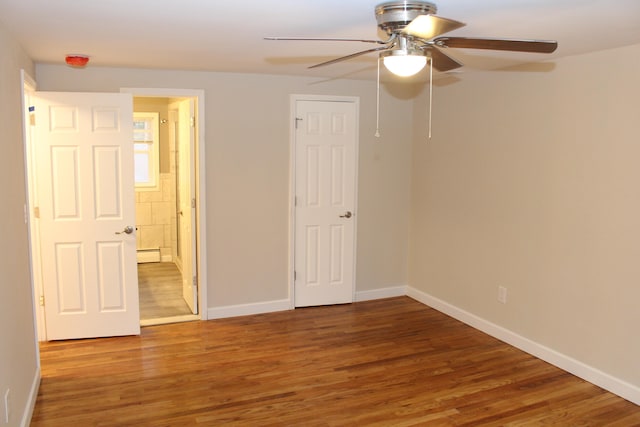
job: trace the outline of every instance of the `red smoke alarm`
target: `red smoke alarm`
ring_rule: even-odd
[[[89,60],[89,57],[85,55],[79,55],[73,54],[75,55],[68,55],[65,57],[65,61],[69,66],[82,68],[80,67],[85,67]]]

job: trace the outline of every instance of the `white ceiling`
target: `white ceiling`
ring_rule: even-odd
[[[342,63],[310,70],[308,66],[343,55],[371,48],[371,44],[349,42],[287,41],[264,41],[265,36],[339,37],[378,39],[374,10],[377,0],[60,0],[0,0],[0,21],[17,39],[36,62],[63,64],[66,53],[81,53],[91,56],[90,65],[296,75],[329,78],[375,79],[376,54],[365,55]],[[547,39],[559,41],[559,50],[550,55],[452,49],[446,52],[465,64],[463,71],[498,68],[640,43],[640,0],[436,0],[439,16],[466,22],[466,26],[449,34],[457,36]]]

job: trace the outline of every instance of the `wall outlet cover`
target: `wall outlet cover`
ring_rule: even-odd
[[[9,425],[10,419],[10,389],[7,389],[4,395],[5,416],[4,422]]]
[[[507,288],[503,287],[504,286],[499,286],[498,289],[498,301],[503,304],[506,304],[507,300]]]

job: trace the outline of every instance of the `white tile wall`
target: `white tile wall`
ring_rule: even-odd
[[[142,191],[136,192],[136,209],[137,249],[145,249],[160,248],[163,260],[172,259],[175,255],[176,235],[175,228],[176,220],[175,183],[175,174],[161,174],[159,191]]]

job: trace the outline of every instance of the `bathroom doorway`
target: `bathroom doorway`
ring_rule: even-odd
[[[196,246],[198,233],[195,208],[197,203],[195,190],[196,154],[195,142],[197,131],[195,120],[195,99],[190,97],[139,96],[134,95],[134,150],[136,183],[135,187],[137,252],[140,310],[140,320],[142,326],[200,319],[199,306],[198,271]]]

